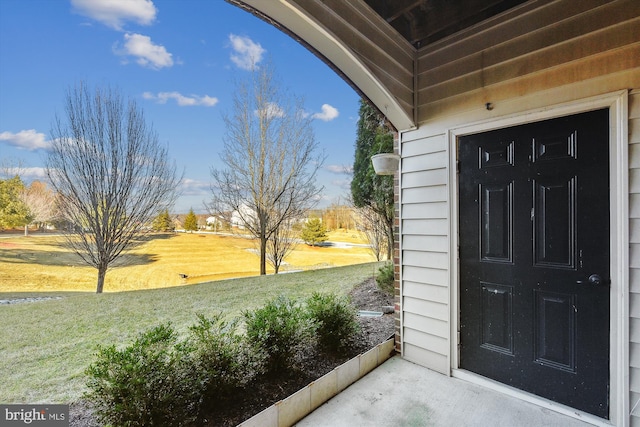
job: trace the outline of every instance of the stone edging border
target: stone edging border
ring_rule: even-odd
[[[237,427],[290,427],[323,404],[390,358],[395,353],[395,346],[394,339],[392,338],[346,362],[320,378],[288,397],[278,402],[242,423]]]

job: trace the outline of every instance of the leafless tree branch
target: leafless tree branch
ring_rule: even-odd
[[[46,163],[46,172],[53,188],[59,194],[59,207],[71,226],[65,234],[68,245],[88,264],[98,270],[97,293],[102,292],[107,269],[136,239],[146,233],[147,225],[159,212],[172,206],[177,196],[176,189],[181,178],[177,178],[175,164],[170,162],[167,148],[159,144],[157,134],[146,122],[143,113],[131,99],[127,103],[117,90],[96,88],[93,92],[82,83],[66,92],[64,120],[56,117],[52,131],[52,147]]]
[[[311,124],[312,118],[303,113],[302,101],[294,97],[286,97],[275,81],[272,68],[268,65],[253,70],[249,81],[240,83],[235,92],[232,112],[224,116],[226,128],[223,151],[220,156],[224,169],[212,168],[211,173],[214,183],[212,187],[213,197],[209,210],[220,215],[230,211],[235,212],[246,229],[260,241],[260,273],[266,274],[267,243],[278,231],[282,225],[300,217],[314,205],[323,187],[316,185],[316,175],[324,160],[324,156],[318,153],[318,147]]]

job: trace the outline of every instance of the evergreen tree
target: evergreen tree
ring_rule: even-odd
[[[22,196],[25,190],[25,186],[19,176],[8,179],[0,179],[0,229],[11,228],[28,225],[32,221],[33,217],[28,207],[23,201]]]
[[[198,228],[198,223],[197,218],[195,214],[191,208],[185,219],[184,224],[184,229],[187,231],[196,231]]]
[[[384,125],[384,117],[365,101],[361,100],[360,105],[353,173],[353,178],[351,184],[351,192],[354,205],[358,208],[367,208],[372,210],[383,224],[386,231],[386,240],[387,258],[392,259],[394,227],[394,197],[393,176],[388,175],[384,176],[376,175],[371,162],[371,157],[376,154],[388,152],[393,152],[393,132]]]
[[[152,226],[153,230],[159,232],[164,232],[173,231],[175,227],[172,222],[167,208],[166,210],[161,211],[158,215],[154,220]]]
[[[304,242],[308,245],[316,246],[317,244],[325,242],[328,238],[326,229],[322,221],[318,218],[312,218],[305,223],[301,232],[301,237]]]

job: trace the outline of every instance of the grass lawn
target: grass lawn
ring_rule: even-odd
[[[106,276],[104,292],[114,292],[175,286],[239,277],[259,275],[259,257],[253,240],[239,237],[214,234],[188,234],[180,233],[156,235],[138,247],[123,259],[125,265],[109,269]],[[0,298],[19,293],[45,293],[54,295],[60,292],[95,292],[98,271],[82,264],[77,257],[61,246],[60,237],[33,235],[27,238],[20,236],[0,239]],[[342,266],[376,261],[369,249],[364,247],[311,247],[300,243],[286,260],[287,264],[281,267],[281,271],[305,270],[323,267]],[[350,238],[354,242],[358,242],[358,235],[354,232],[342,232],[330,237],[335,240]],[[188,274],[188,280],[181,279],[180,274]]]
[[[178,331],[183,332],[196,321],[196,312],[208,315],[221,312],[230,317],[238,316],[243,310],[258,307],[268,300],[282,294],[295,298],[303,298],[317,291],[345,294],[356,285],[375,274],[381,263],[370,263],[350,266],[277,275],[251,277],[160,289],[105,293],[100,295],[68,293],[64,299],[0,306],[0,379],[0,403],[69,403],[79,398],[85,390],[84,370],[93,360],[97,345],[128,344],[142,331],[164,322],[170,322]]]
[[[211,315],[220,311],[233,318],[244,310],[257,307],[280,294],[302,299],[315,291],[346,293],[356,285],[375,274],[379,266],[367,248],[358,247],[342,248],[298,246],[287,260],[286,270],[308,270],[298,273],[258,277],[258,257],[252,240],[237,237],[208,234],[168,234],[156,236],[142,244],[126,257],[126,264],[109,270],[106,277],[105,294],[94,295],[97,271],[85,266],[53,236],[7,237],[0,238],[0,299],[34,296],[62,296],[62,299],[0,306],[0,403],[67,403],[78,399],[85,390],[84,370],[92,362],[97,345],[129,344],[142,330],[170,321],[179,332],[196,322],[196,313]],[[336,240],[360,243],[355,233],[343,232],[330,238]],[[189,275],[187,280],[181,279],[179,273]],[[317,267],[345,266],[352,266],[323,269]]]

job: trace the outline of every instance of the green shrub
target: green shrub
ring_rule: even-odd
[[[191,369],[185,365],[184,348],[178,345],[175,330],[169,324],[156,327],[144,333],[131,345],[119,351],[115,346],[99,347],[97,355],[97,361],[88,368],[86,372],[89,377],[87,384],[89,391],[86,396],[95,406],[97,415],[103,423],[121,426],[179,426],[192,424],[196,419],[201,391],[198,387],[193,387],[193,380],[190,376]]]
[[[265,357],[264,362],[266,370],[270,373],[276,373],[291,367],[295,355],[300,347],[306,344],[309,340],[312,326],[305,315],[303,309],[296,303],[287,297],[281,296],[267,303],[264,307],[251,311],[245,311],[243,314],[246,327],[246,335],[249,342],[260,353]]]
[[[189,328],[190,334],[184,346],[185,353],[189,355],[188,365],[192,368],[194,381],[201,387],[206,407],[224,405],[225,397],[248,383],[256,375],[259,358],[246,343],[242,336],[236,333],[237,329],[237,321],[227,323],[220,313],[209,319],[201,314],[197,314],[198,322]]]
[[[315,292],[311,297],[306,300],[306,305],[308,314],[314,323],[318,341],[323,348],[330,351],[337,352],[344,350],[350,339],[356,335],[360,329],[356,319],[356,310],[350,303],[346,297],[340,297],[334,294],[323,294]]]
[[[226,397],[252,379],[256,370],[257,358],[241,335],[236,334],[236,322],[227,323],[220,314],[208,318],[198,313],[198,322],[190,328],[186,340],[178,341],[176,333],[169,324],[158,326],[144,333],[131,345],[121,350],[113,346],[99,348],[96,361],[87,370],[89,391],[85,397],[95,405],[97,415],[103,423],[119,426],[180,426],[197,425],[202,421],[201,410],[224,404]]]
[[[379,273],[376,277],[376,281],[378,285],[379,289],[390,294],[394,294],[394,267],[393,263],[389,262],[383,266],[379,269]]]

